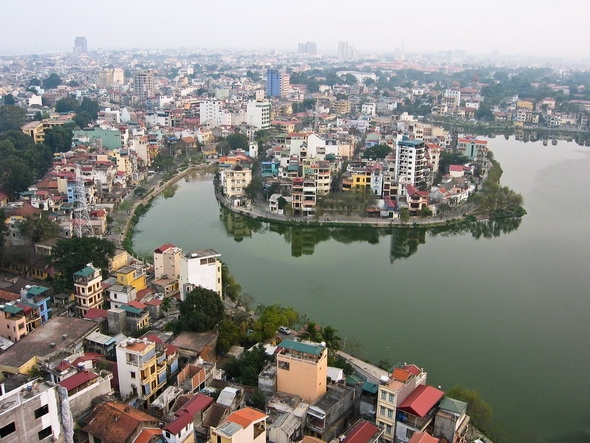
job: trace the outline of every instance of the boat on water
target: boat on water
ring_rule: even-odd
[[[547,139],[543,139],[543,145],[546,146],[548,145],[548,140]]]
[[[557,145],[557,139],[553,138],[552,141],[552,145]]]

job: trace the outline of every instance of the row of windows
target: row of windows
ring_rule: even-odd
[[[393,403],[395,400],[395,394],[389,393],[383,390],[381,392],[381,400],[385,400],[391,402],[389,403]]]

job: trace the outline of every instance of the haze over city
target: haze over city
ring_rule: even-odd
[[[581,42],[590,40],[590,28],[578,24],[581,18],[590,16],[590,2],[582,0],[567,0],[558,4],[549,0],[498,1],[476,2],[468,0],[418,0],[410,3],[385,0],[370,0],[362,2],[320,1],[302,0],[294,4],[265,0],[210,2],[183,0],[133,0],[125,2],[106,0],[99,4],[67,0],[57,0],[48,5],[32,0],[11,2],[3,8],[3,25],[0,31],[0,55],[72,51],[74,34],[87,37],[89,50],[193,48],[198,49],[238,49],[296,51],[298,41],[315,41],[320,54],[336,53],[339,40],[346,40],[361,53],[391,53],[402,47],[408,53],[445,51],[458,49],[477,54],[486,54],[495,50],[504,55],[529,55],[580,59],[587,55]]]

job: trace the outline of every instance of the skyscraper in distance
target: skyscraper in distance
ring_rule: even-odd
[[[338,59],[340,60],[344,60],[348,59],[348,42],[346,41],[340,41],[338,44]]]
[[[74,54],[82,54],[87,53],[87,41],[85,37],[84,36],[80,36],[75,38],[74,46],[73,50]]]
[[[73,51],[74,55],[85,54],[87,53],[87,42],[86,37],[82,36],[75,38],[75,43]]]
[[[268,69],[267,72],[266,95],[269,97],[281,97],[281,72],[277,69]]]

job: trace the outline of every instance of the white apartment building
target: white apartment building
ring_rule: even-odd
[[[219,258],[221,254],[211,249],[206,249],[182,254],[180,262],[180,276],[181,300],[185,299],[186,295],[198,286],[211,290],[222,296],[222,283],[221,262]]]
[[[231,125],[231,114],[223,110],[222,103],[218,100],[206,100],[200,103],[199,114],[201,126],[212,128],[227,125]]]
[[[245,195],[245,189],[250,183],[252,179],[252,172],[251,168],[242,166],[237,164],[229,168],[221,171],[220,175],[222,188],[224,193],[227,198],[237,197],[241,197]]]
[[[269,101],[257,101],[251,100],[247,102],[246,120],[247,124],[254,126],[259,130],[263,130],[270,129],[270,113],[271,105]]]
[[[149,406],[158,395],[158,391],[166,384],[166,364],[159,364],[156,355],[156,344],[146,339],[141,340],[130,338],[118,344],[116,350],[116,356],[120,395],[124,399],[129,396],[135,396],[140,400],[146,402]]]
[[[428,176],[428,169],[425,154],[426,148],[423,140],[415,140],[403,139],[396,142],[395,174],[394,179],[404,185],[411,185],[416,186],[424,182]]]

